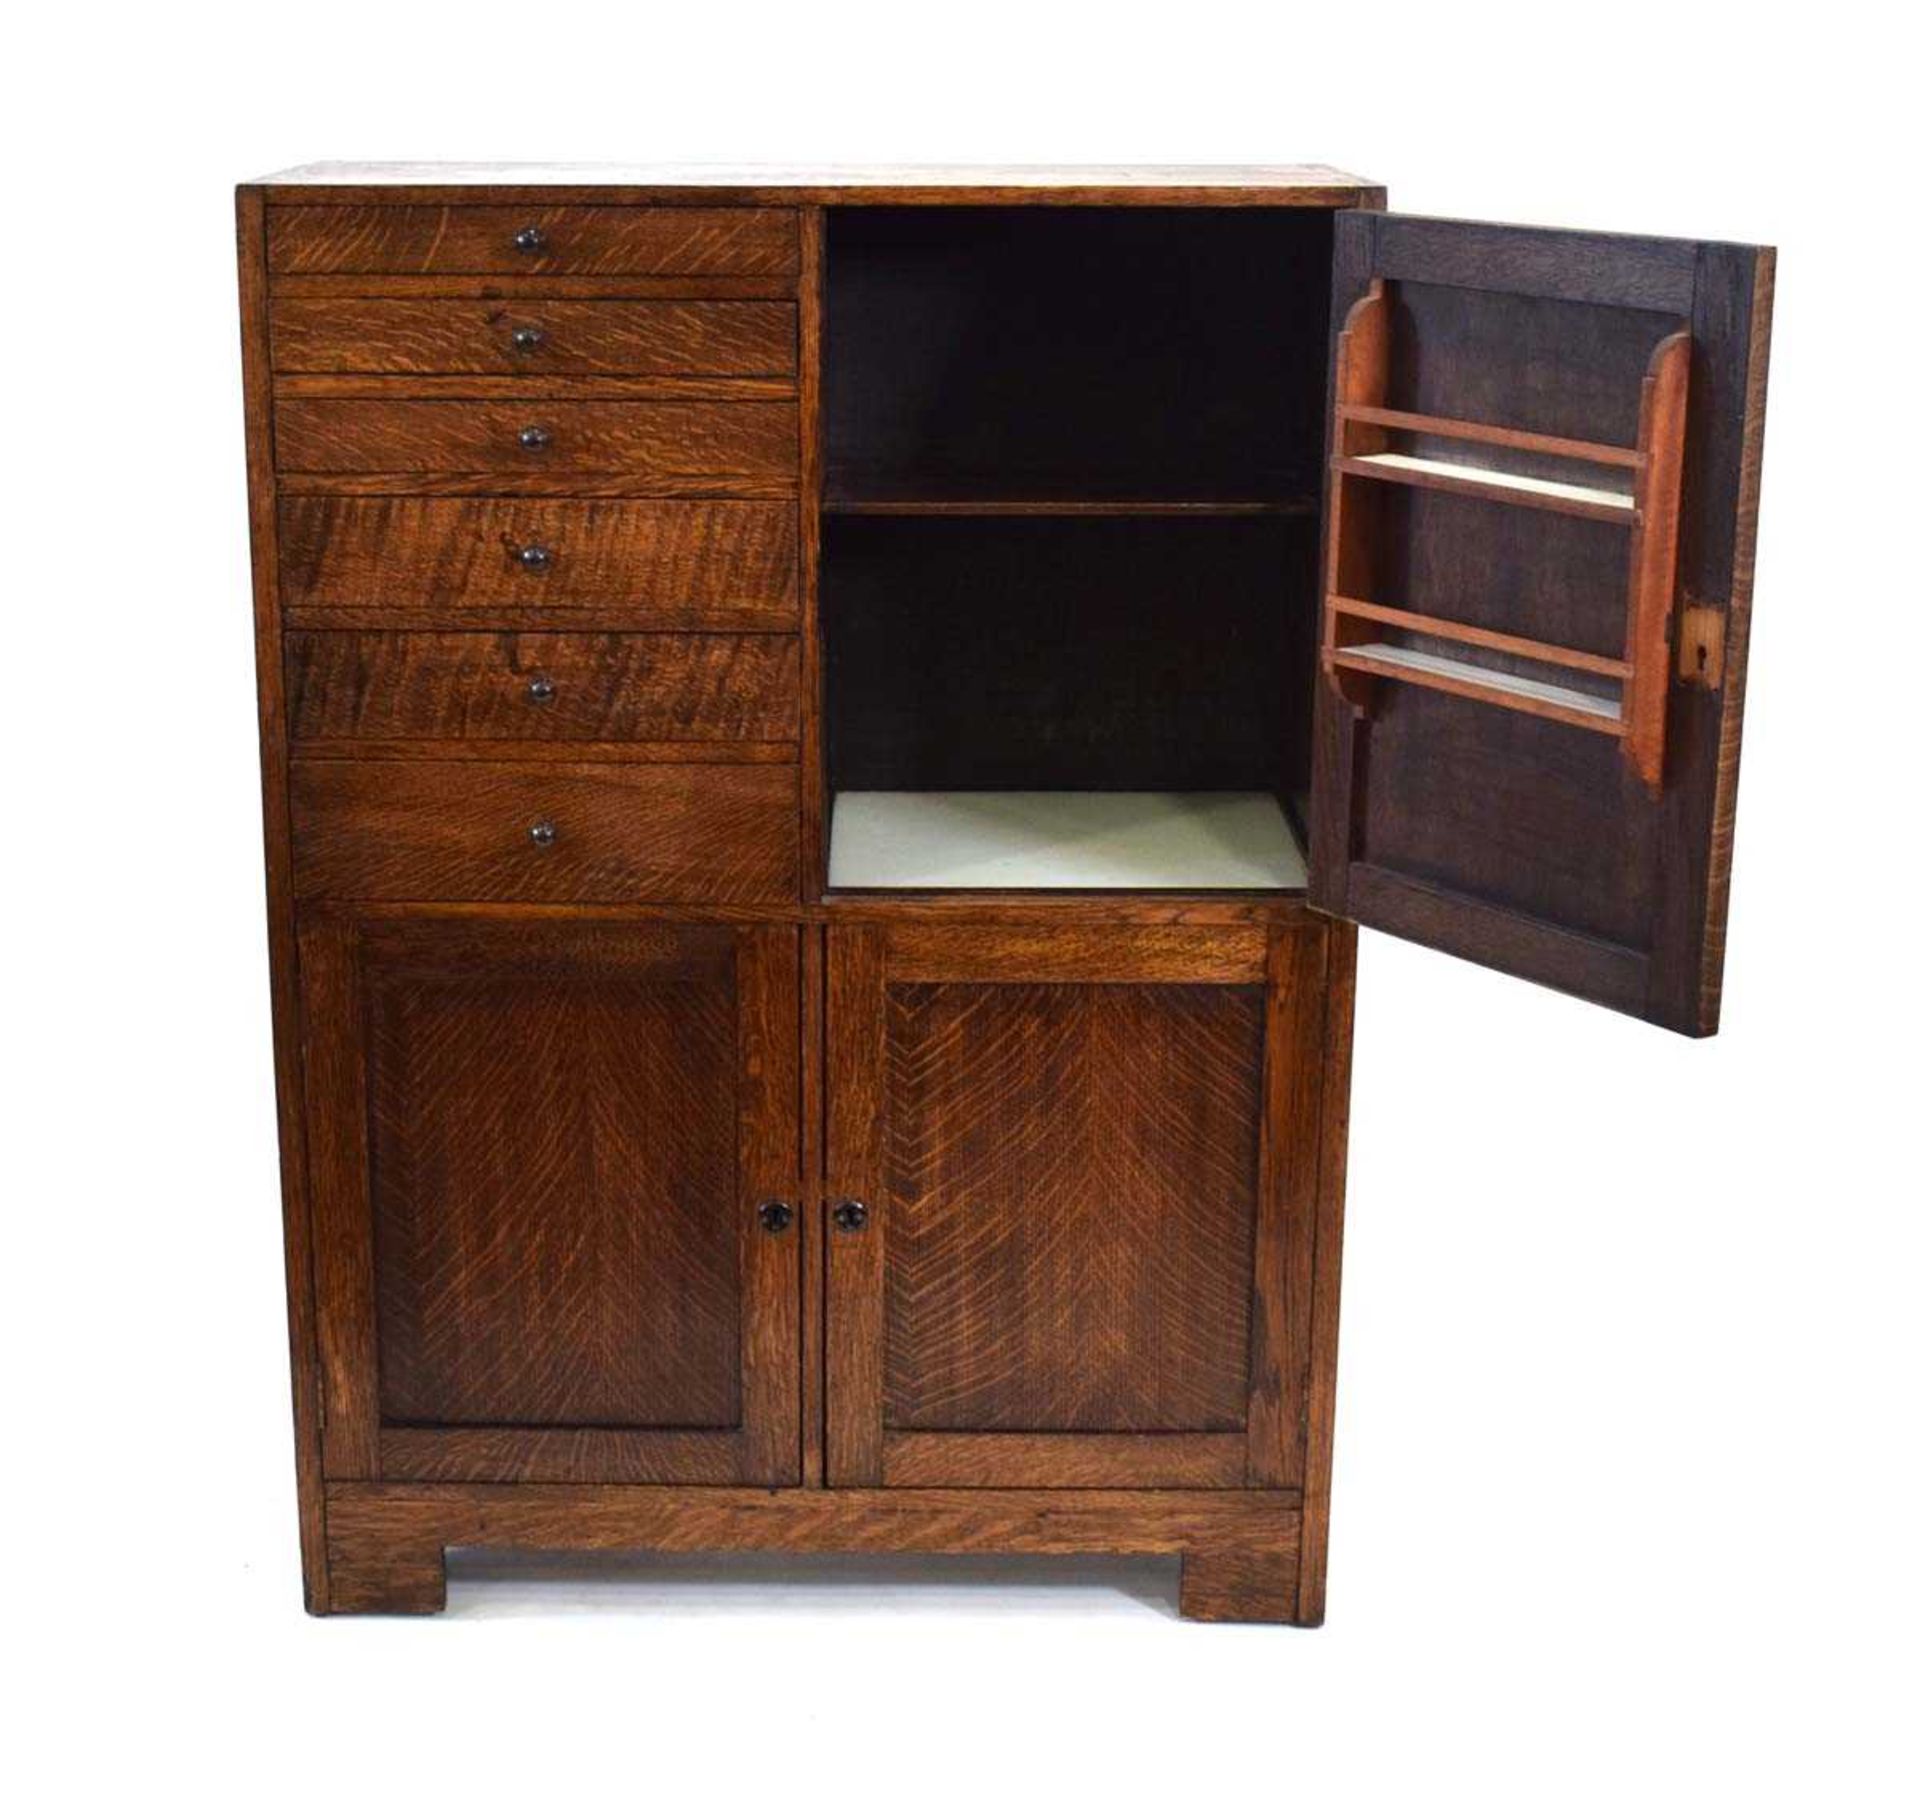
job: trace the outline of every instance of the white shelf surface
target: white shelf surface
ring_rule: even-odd
[[[834,803],[827,884],[834,889],[1298,890],[1306,885],[1305,857],[1276,799],[1268,793],[984,792],[841,792]]]
[[[1519,697],[1525,697],[1604,720],[1618,722],[1622,717],[1622,706],[1618,700],[1394,644],[1385,642],[1355,645],[1341,649],[1343,653],[1414,672],[1438,676]]]
[[[1425,473],[1432,476],[1522,492],[1632,514],[1635,500],[1629,493],[1399,453],[1372,453],[1352,457],[1349,462],[1386,472]]]

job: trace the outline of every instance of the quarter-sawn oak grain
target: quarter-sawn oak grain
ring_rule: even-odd
[[[549,400],[298,399],[280,401],[276,408],[276,445],[280,470],[312,476],[485,476],[509,493],[522,486],[548,489],[560,478],[619,478],[625,488],[663,494],[790,493],[797,467],[797,416],[791,404]],[[527,434],[546,435],[536,446],[526,442]]]
[[[799,644],[790,635],[318,633],[300,632],[287,635],[287,684],[292,737],[296,740],[561,739],[616,741],[793,741],[799,732]]]
[[[796,314],[792,304],[757,301],[505,299],[291,298],[274,301],[271,318],[274,364],[277,373],[358,373],[396,375],[482,373],[513,376],[654,374],[789,375],[796,368]]]
[[[280,577],[290,623],[296,626],[582,626],[789,630],[799,627],[796,520],[791,504],[750,501],[663,501],[301,496],[284,499],[279,508]],[[532,564],[522,556],[531,547],[541,555]]]
[[[647,208],[622,206],[417,206],[298,205],[271,209],[267,224],[268,266],[273,275],[333,271],[438,274],[547,274],[790,275],[797,263],[797,216],[788,209]],[[540,235],[538,244],[528,249],[521,238],[530,229]]]
[[[294,887],[301,897],[374,900],[523,901],[793,902],[798,898],[797,787],[791,766],[358,761],[332,758],[293,759]],[[543,822],[553,830],[545,845],[533,832]]]

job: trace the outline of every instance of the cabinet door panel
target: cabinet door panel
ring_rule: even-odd
[[[1211,1431],[1239,1429],[1245,1412],[1248,1283],[1256,1199],[1263,1007],[1258,986],[935,984],[895,984],[887,990],[886,1052],[888,1249],[885,1411],[896,1430]]]
[[[1333,285],[1334,373],[1309,898],[1325,910],[1697,1035],[1717,1027],[1751,592],[1773,268],[1767,248],[1544,231],[1353,212],[1337,220]]]
[[[790,1480],[797,1455],[796,1239],[761,1227],[759,1204],[793,1197],[796,1178],[797,949],[794,931],[612,924],[506,924],[338,915],[311,919],[302,933],[313,1167],[323,1250],[318,1272],[329,1395],[327,1461],[332,1478]]]
[[[934,928],[847,928],[830,933],[828,1156],[830,1202],[864,1206],[864,1224],[829,1229],[829,1472],[838,1485],[1284,1486],[1298,1480],[1308,1248],[1316,1180],[1327,933],[1317,926],[1086,932],[943,924]]]

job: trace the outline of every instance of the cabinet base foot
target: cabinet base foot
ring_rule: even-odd
[[[1182,1558],[1179,1606],[1181,1618],[1200,1621],[1301,1624],[1319,1619],[1304,1620],[1300,1614],[1298,1557],[1293,1553],[1225,1550],[1186,1553]]]
[[[439,1543],[391,1542],[335,1535],[329,1542],[326,1613],[331,1614],[423,1615],[441,1612],[446,1606],[445,1548]]]

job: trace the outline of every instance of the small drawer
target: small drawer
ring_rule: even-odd
[[[798,771],[791,765],[676,765],[294,758],[290,777],[294,886],[299,897],[380,901],[677,902],[775,903],[795,900],[798,888]]]
[[[786,629],[798,627],[798,521],[792,504],[754,501],[597,501],[489,498],[357,497],[315,495],[283,498],[278,511],[281,599],[291,625],[322,627],[544,627],[599,626]]]
[[[540,741],[791,742],[799,733],[799,641],[794,635],[294,632],[285,641],[288,706],[294,741],[463,739]]]
[[[407,374],[792,376],[797,364],[796,308],[787,302],[518,299],[402,299],[356,297],[283,297],[269,307],[273,365],[277,374]]]
[[[377,205],[276,205],[267,210],[268,266],[273,275],[339,273],[434,275],[793,275],[799,266],[799,219],[792,209],[607,206]]]
[[[324,475],[483,476],[503,487],[549,488],[554,479],[617,479],[623,493],[792,492],[797,481],[798,409],[786,402],[519,401],[301,398],[280,400],[274,411],[278,467],[285,473]]]

